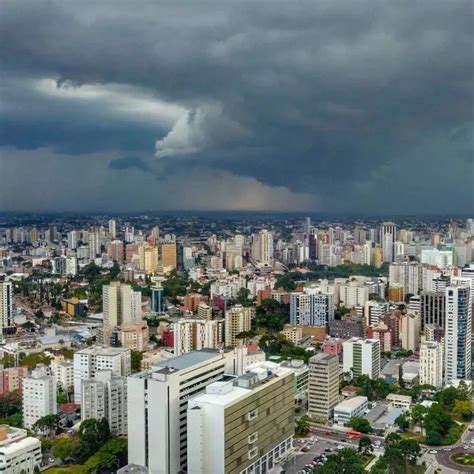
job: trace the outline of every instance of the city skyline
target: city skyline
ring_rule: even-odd
[[[107,4],[55,2],[5,2],[0,23],[3,91],[0,118],[0,211],[138,212],[147,208],[152,211],[197,210],[401,214],[471,214],[474,203],[472,145],[472,10],[470,2],[400,4],[363,2],[355,9],[351,1],[325,3],[280,3],[273,9],[261,2],[217,3],[143,4],[140,10],[123,1]]]

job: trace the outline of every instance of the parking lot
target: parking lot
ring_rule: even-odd
[[[348,447],[357,448],[357,443],[344,443],[326,439],[322,439],[317,436],[311,436],[313,437],[295,439],[294,443],[295,451],[295,457],[283,467],[287,474],[296,474],[305,468],[306,465],[313,461],[315,457],[322,455],[328,455],[332,453],[324,450],[329,449],[333,452],[338,446],[343,445]]]

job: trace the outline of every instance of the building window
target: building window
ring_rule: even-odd
[[[258,409],[255,409],[251,411],[247,414],[247,420],[250,421],[251,421],[257,418],[258,414]]]
[[[258,455],[258,447],[253,447],[248,453],[248,459],[252,459]]]
[[[254,432],[254,433],[248,436],[248,444],[251,444],[257,441],[258,437],[258,432]]]

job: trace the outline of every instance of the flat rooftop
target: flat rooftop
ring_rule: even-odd
[[[364,403],[367,403],[368,401],[367,397],[361,396],[355,396],[342,401],[333,408],[336,410],[342,410],[340,409],[348,410],[352,410]]]

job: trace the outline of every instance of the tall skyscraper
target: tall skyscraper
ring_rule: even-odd
[[[161,254],[162,264],[165,271],[171,271],[176,269],[177,265],[177,250],[175,242],[169,242],[167,243],[163,243],[161,247]]]
[[[250,331],[251,327],[251,319],[253,312],[253,308],[248,307],[244,307],[241,305],[234,305],[225,313],[225,347],[233,347],[243,345],[243,340],[236,337],[239,334],[243,332]]]
[[[187,411],[188,425],[188,474],[221,474],[271,472],[279,462],[291,453],[294,430],[294,375],[291,369],[281,367],[273,363],[254,364],[246,373],[235,379],[211,384],[206,387],[206,392],[190,400]]]
[[[116,221],[112,219],[111,218],[108,222],[109,236],[112,240],[116,238]]]
[[[444,363],[443,346],[442,342],[428,341],[421,344],[420,349],[420,385],[431,385],[437,388],[441,388],[443,385],[443,371]]]
[[[255,235],[252,250],[252,254],[254,259],[259,262],[263,264],[271,264],[274,255],[273,242],[273,234],[269,231],[263,228],[256,237]]]
[[[351,372],[354,378],[355,378],[363,374],[372,379],[378,379],[380,372],[380,341],[377,339],[363,339],[355,337],[348,340],[343,343],[343,372]]]
[[[3,330],[14,327],[13,314],[13,292],[12,283],[4,280],[0,280],[0,337]]]
[[[381,225],[380,232],[381,242],[383,257],[383,262],[391,262],[395,261],[395,253],[394,246],[396,238],[396,225],[391,222],[386,222]]]
[[[332,415],[332,410],[339,400],[339,359],[337,355],[322,352],[312,356],[309,360],[309,380],[308,403],[308,412],[313,417],[328,420]]]
[[[23,379],[23,388],[22,392],[23,402],[23,427],[31,429],[35,422],[44,416],[57,413],[56,386],[55,378],[50,373],[48,367],[40,364],[33,370],[29,376]]]
[[[446,311],[446,292],[438,292],[424,291],[420,293],[420,306],[421,330],[424,331],[425,326],[434,324],[443,328],[445,328]]]
[[[157,285],[151,288],[151,312],[156,314],[160,314],[164,312],[163,289],[161,285],[162,284],[157,284]]]
[[[224,379],[229,354],[223,353],[213,350],[203,350],[185,354],[154,365],[152,369],[129,377],[127,382],[128,396],[128,463],[147,467],[150,473],[174,474],[182,471],[187,472],[187,453],[188,449],[187,426],[187,414],[188,402],[194,397],[204,392],[207,385]]]
[[[76,250],[77,248],[78,242],[77,233],[76,229],[71,231],[67,233],[68,244],[68,248],[72,250]]]
[[[448,286],[446,289],[446,315],[445,338],[445,377],[447,382],[459,379],[471,379],[472,359],[472,311],[470,287],[466,286]]]
[[[332,294],[324,293],[316,288],[310,287],[306,287],[303,292],[293,292],[290,296],[290,324],[297,325],[324,326],[334,319],[334,307]]]
[[[99,420],[103,418],[107,418],[112,436],[127,436],[127,385],[125,377],[117,376],[110,370],[96,371],[94,379],[84,380],[82,384],[81,403],[81,420],[92,418]]]

